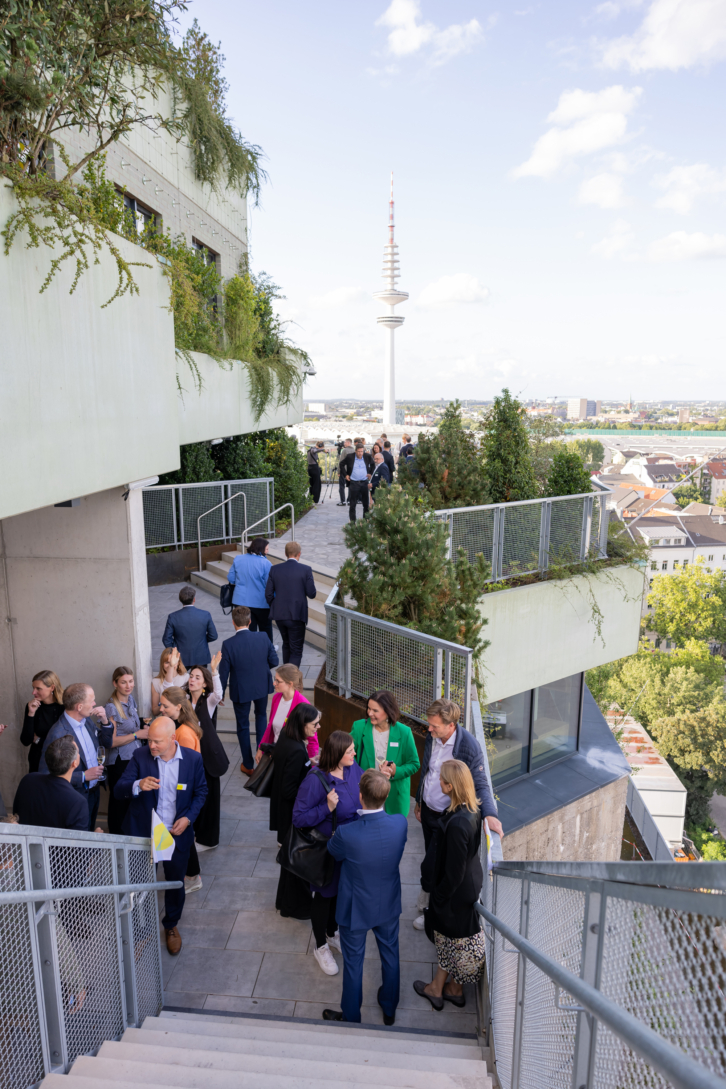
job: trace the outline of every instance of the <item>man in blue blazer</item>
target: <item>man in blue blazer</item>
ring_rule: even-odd
[[[178,595],[182,605],[181,609],[168,615],[162,641],[165,648],[177,647],[181,660],[188,670],[197,665],[209,666],[211,656],[208,644],[218,639],[218,634],[210,613],[195,606],[196,592],[192,586],[184,586]]]
[[[114,790],[115,798],[131,800],[122,828],[125,835],[151,837],[152,809],[174,837],[175,849],[171,859],[163,863],[166,881],[182,881],[181,889],[165,891],[165,913],[162,924],[165,929],[167,949],[173,957],[181,951],[182,940],[177,929],[185,901],[184,879],[194,836],[193,825],[206,799],[208,789],[201,756],[192,749],[181,747],[175,739],[176,724],[169,718],[158,716],[149,726],[148,747],[141,747],[135,750]]]
[[[264,595],[270,607],[270,619],[275,621],[282,637],[283,664],[291,663],[299,667],[302,658],[306,627],[308,620],[308,599],[315,599],[316,589],[311,566],[300,563],[301,548],[298,542],[290,541],[285,546],[286,563],[271,566]]]
[[[406,817],[401,814],[387,815],[384,808],[390,787],[389,779],[376,769],[368,769],[360,779],[360,793],[363,809],[359,810],[360,820],[338,827],[328,844],[328,850],[338,860],[342,861],[337,898],[336,916],[344,962],[343,991],[340,1011],[325,1009],[322,1016],[326,1020],[361,1022],[362,984],[367,931],[373,929],[382,965],[382,985],[378,991],[378,1002],[382,1009],[384,1025],[394,1025],[400,988],[399,941],[399,920],[401,912],[401,889],[399,865],[406,844],[408,827]]]
[[[219,674],[223,694],[228,682],[237,724],[237,732],[242,760],[240,768],[242,773],[249,776],[255,768],[250,741],[249,715],[252,701],[255,707],[256,742],[258,747],[267,726],[267,710],[268,696],[273,690],[271,670],[279,664],[279,658],[267,634],[261,631],[250,632],[251,612],[246,606],[234,606],[231,615],[236,631],[233,637],[223,642]]]

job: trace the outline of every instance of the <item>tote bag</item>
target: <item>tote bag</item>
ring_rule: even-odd
[[[283,840],[277,859],[279,865],[307,882],[320,888],[329,884],[333,879],[335,860],[327,849],[327,843],[329,838],[315,828],[302,829],[291,825]],[[330,787],[318,769],[312,769],[323,785],[327,796],[335,787]],[[333,810],[332,834],[337,826],[337,810]]]
[[[258,798],[269,798],[271,794],[271,789],[274,771],[272,753],[274,746],[268,743],[264,743],[261,748],[263,754],[252,774],[244,785],[244,789],[249,791]]]

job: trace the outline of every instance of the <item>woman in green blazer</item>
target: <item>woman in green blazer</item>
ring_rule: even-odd
[[[400,713],[394,694],[386,690],[374,692],[369,698],[367,706],[368,718],[354,721],[351,731],[357,763],[364,769],[377,768],[390,778],[390,791],[384,810],[389,814],[401,814],[408,816],[411,797],[410,792],[410,779],[419,770],[420,764],[411,728],[398,721]]]

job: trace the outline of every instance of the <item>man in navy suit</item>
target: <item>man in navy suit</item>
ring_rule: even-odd
[[[136,749],[114,790],[116,799],[131,799],[122,827],[125,835],[151,837],[152,808],[174,838],[175,849],[171,859],[163,862],[166,881],[182,881],[181,889],[165,891],[165,913],[162,924],[165,929],[167,949],[173,957],[181,951],[182,940],[177,929],[185,901],[184,879],[194,836],[193,825],[206,799],[208,789],[201,756],[192,749],[181,747],[175,739],[176,724],[169,718],[160,715],[149,725],[148,746]]]
[[[399,866],[407,838],[407,818],[401,814],[386,815],[384,807],[390,788],[389,779],[376,769],[368,769],[360,779],[360,793],[363,809],[358,811],[360,819],[337,828],[327,847],[335,858],[342,861],[337,898],[336,915],[344,961],[342,1011],[325,1009],[322,1016],[326,1020],[361,1022],[362,982],[367,931],[373,929],[382,965],[382,985],[378,991],[378,1002],[382,1009],[384,1024],[394,1025],[400,989],[399,940],[399,920],[401,912],[401,888]]]
[[[168,615],[162,642],[166,648],[174,646],[178,649],[181,660],[188,670],[196,665],[209,666],[211,656],[208,644],[217,640],[218,635],[210,613],[195,606],[195,589],[191,586],[184,586],[178,595],[182,605],[181,609]]]
[[[316,590],[311,566],[300,564],[301,547],[296,541],[289,541],[285,546],[286,563],[271,566],[265,592],[266,599],[270,606],[270,619],[275,621],[282,637],[283,664],[291,663],[299,667],[302,659],[305,631],[308,619],[308,599],[315,599]]]
[[[231,615],[236,631],[233,637],[223,642],[219,674],[222,692],[226,690],[228,681],[237,724],[237,732],[242,760],[240,768],[242,773],[249,776],[255,768],[250,741],[249,715],[252,701],[255,707],[256,742],[258,747],[267,726],[267,710],[268,696],[273,690],[271,670],[279,664],[279,658],[267,634],[262,631],[250,632],[251,612],[246,606],[234,606]]]

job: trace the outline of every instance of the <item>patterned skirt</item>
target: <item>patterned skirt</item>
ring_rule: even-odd
[[[484,973],[486,952],[486,941],[484,931],[469,937],[454,939],[446,937],[434,930],[435,944],[439,966],[450,973],[454,980],[460,984],[475,983],[479,981]]]

